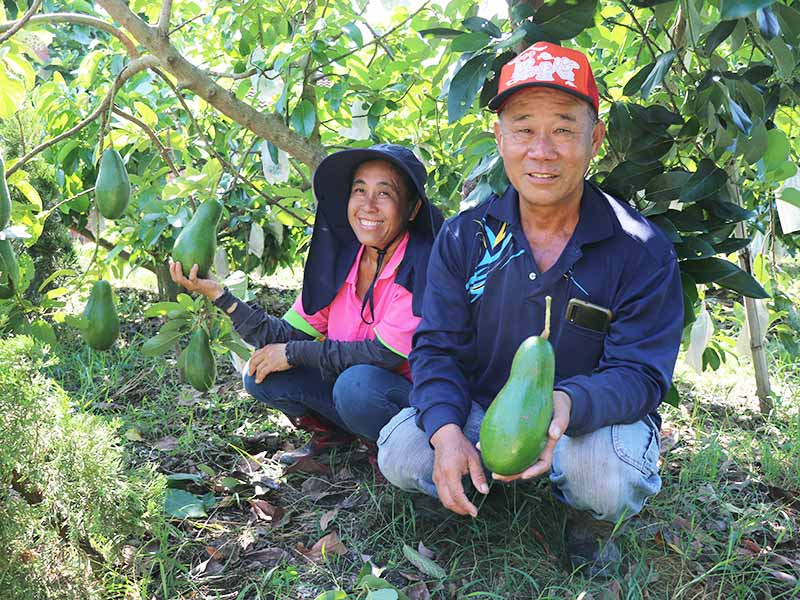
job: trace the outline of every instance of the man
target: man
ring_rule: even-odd
[[[552,296],[551,340],[557,358],[549,442],[537,461],[516,476],[494,478],[506,482],[549,474],[555,498],[568,506],[567,546],[573,568],[585,568],[590,575],[610,576],[621,559],[615,545],[607,539],[616,524],[640,511],[646,499],[659,491],[661,483],[657,470],[660,419],[656,410],[668,389],[681,338],[683,305],[680,277],[674,249],[660,231],[630,207],[595,188],[584,179],[589,165],[604,139],[605,126],[598,118],[599,95],[588,60],[582,53],[539,41],[502,68],[498,94],[488,106],[499,115],[493,129],[510,185],[505,192],[449,220],[437,237],[430,260],[421,320],[410,359],[414,383],[410,407],[401,411],[382,429],[379,439],[379,465],[386,478],[397,487],[438,497],[444,506],[458,514],[476,516],[478,511],[465,494],[463,478],[485,495],[489,489],[476,444],[485,411],[508,377],[514,353],[523,340],[544,330],[545,296]]]

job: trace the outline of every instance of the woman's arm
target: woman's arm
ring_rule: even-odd
[[[214,301],[214,305],[221,309],[230,317],[235,329],[244,340],[255,347],[259,348],[268,344],[283,343],[295,340],[313,340],[311,336],[297,329],[283,319],[268,315],[261,307],[240,301],[229,290],[225,289],[223,293]]]
[[[394,370],[403,364],[406,358],[390,349],[377,340],[368,340],[351,342],[326,340],[322,342],[312,341],[289,341],[286,346],[286,356],[288,363],[292,366],[302,365],[319,369],[324,379],[331,380],[335,378],[346,369],[357,364],[370,364],[390,370]]]

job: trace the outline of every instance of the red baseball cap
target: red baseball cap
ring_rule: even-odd
[[[489,109],[498,113],[508,98],[516,92],[529,87],[548,87],[564,91],[590,103],[597,115],[599,111],[599,93],[588,58],[582,52],[547,42],[541,41],[534,44],[505,64],[501,69],[497,95],[488,102]]]

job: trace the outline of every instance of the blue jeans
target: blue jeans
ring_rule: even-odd
[[[286,371],[270,373],[261,383],[256,383],[254,377],[247,374],[247,366],[243,372],[244,387],[253,397],[291,417],[301,416],[310,410],[328,419],[343,429],[375,442],[382,427],[403,408],[408,406],[411,383],[402,376],[379,367],[361,364],[353,366],[342,372],[335,381],[324,380],[318,370],[306,367],[296,367]]]
[[[588,511],[597,519],[614,522],[621,518],[626,519],[640,512],[647,498],[656,494],[662,487],[657,465],[660,441],[659,433],[648,418],[639,422],[609,426],[580,437],[562,436],[555,447],[553,463],[549,476],[555,497],[560,501],[578,510]],[[402,410],[381,430],[378,442],[378,463],[381,471],[388,481],[402,489],[438,497],[432,478],[434,454],[426,435],[415,423],[416,409],[411,407]],[[463,432],[472,443],[478,442],[481,422],[486,412],[474,401]]]

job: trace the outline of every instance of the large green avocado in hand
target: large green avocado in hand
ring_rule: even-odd
[[[189,344],[182,354],[185,354],[183,367],[186,379],[190,385],[199,391],[206,391],[211,388],[216,379],[216,362],[210,347],[210,340],[204,328],[200,327],[192,335]]]
[[[19,270],[16,256],[9,240],[0,240],[0,299],[7,299],[12,298],[19,283]]]
[[[119,153],[113,149],[106,149],[101,156],[98,174],[95,186],[95,196],[99,212],[108,219],[116,219],[123,215],[127,207],[131,193],[131,188],[127,172],[123,161]]]
[[[541,336],[530,336],[521,343],[515,354],[508,379],[489,407],[482,422],[480,432],[480,449],[483,462],[492,472],[502,475],[514,475],[520,473],[533,464],[541,454],[548,441],[548,430],[553,416],[554,351],[547,338],[549,334],[550,297],[546,297],[546,326]]]
[[[198,277],[206,278],[212,265],[216,251],[217,239],[217,227],[221,216],[222,204],[216,200],[208,200],[201,205],[176,239],[172,252],[172,257],[175,262],[179,262],[185,275],[187,275],[194,264],[198,264]]]
[[[5,229],[9,222],[11,213],[11,200],[5,176],[5,166],[2,156],[0,156],[0,230]]]
[[[114,304],[112,296],[112,288],[106,280],[98,280],[94,285],[82,316],[87,322],[81,333],[89,346],[96,350],[106,350],[112,346],[119,335],[120,323]]]

